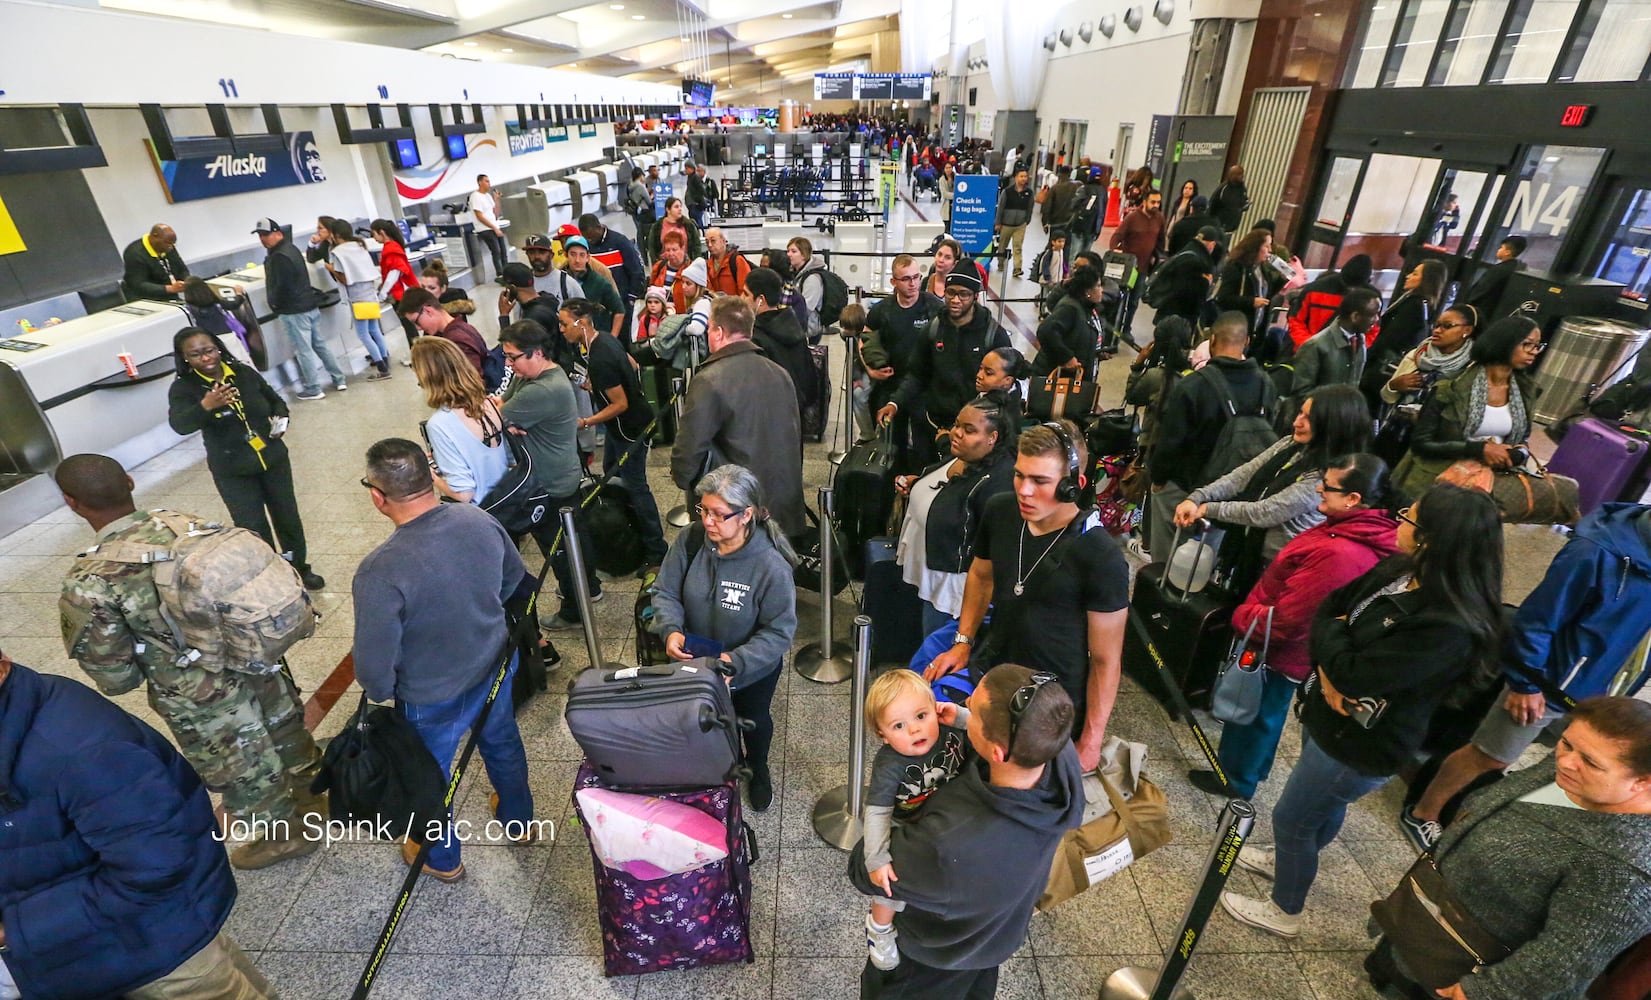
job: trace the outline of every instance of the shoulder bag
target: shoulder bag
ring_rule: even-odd
[[[1419,985],[1435,991],[1459,983],[1463,978],[1506,959],[1513,951],[1488,932],[1469,914],[1446,883],[1432,856],[1425,853],[1414,863],[1388,898],[1371,904],[1372,915],[1392,948],[1402,957],[1405,968]]]
[[[1534,470],[1522,468],[1498,469],[1476,459],[1466,459],[1453,463],[1435,480],[1491,494],[1505,523],[1574,525],[1580,517],[1580,487],[1576,480],[1550,472],[1532,456],[1527,457]]]
[[[493,437],[501,437],[512,453],[512,463],[503,476],[481,500],[479,506],[497,519],[507,532],[514,536],[537,529],[550,515],[550,493],[535,480],[531,456],[520,436],[508,432],[500,425],[495,429],[484,409],[482,420],[485,433],[484,442]]]
[[[1138,858],[1173,841],[1173,832],[1168,818],[1166,794],[1142,774],[1147,747],[1110,736],[1097,770],[1082,777],[1086,801],[1083,825],[1065,834],[1055,852],[1049,881],[1036,906],[1043,912],[1081,893],[1132,864]]]
[[[1084,419],[1093,411],[1097,397],[1098,384],[1081,369],[1057,368],[1049,373],[1045,379],[1032,379],[1029,383],[1028,411],[1039,420]]]
[[[1259,619],[1253,620],[1242,637],[1236,637],[1225,660],[1219,669],[1212,691],[1211,715],[1225,723],[1246,725],[1254,721],[1259,714],[1265,680],[1264,675],[1274,612],[1274,608],[1268,607],[1259,654],[1250,647]]]

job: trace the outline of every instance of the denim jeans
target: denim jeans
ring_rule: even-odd
[[[511,683],[519,662],[513,657],[511,666],[476,744],[489,778],[500,799],[496,818],[505,823],[530,821],[533,816],[533,800],[529,785],[525,750],[512,709]],[[495,674],[491,668],[485,678],[469,690],[447,701],[424,705],[401,704],[401,711],[439,762],[446,777],[451,777],[451,764],[464,734],[479,714],[493,682]],[[435,870],[450,871],[460,863],[460,843],[449,826],[445,839],[432,847],[426,863]]]
[[[925,638],[948,625],[955,627],[958,623],[958,619],[940,610],[924,599],[921,603],[921,625]]]
[[[646,439],[628,443],[619,436],[615,421],[609,424],[605,432],[603,470],[604,478],[618,477],[627,489],[633,509],[637,515],[644,544],[644,557],[647,565],[659,565],[665,557],[667,550],[660,513],[648,483],[647,474],[648,443]],[[621,458],[628,452],[631,456],[620,465]]]
[[[1368,777],[1328,756],[1304,731],[1301,755],[1273,812],[1276,873],[1271,900],[1286,914],[1300,914],[1317,873],[1319,853],[1337,836],[1345,819],[1347,806],[1384,785],[1391,776]]]
[[[320,310],[316,308],[300,314],[281,314],[279,318],[283,329],[290,343],[300,371],[300,383],[306,395],[320,391],[321,385],[318,368],[323,365],[335,384],[345,381],[345,373],[333,355],[320,328]]]
[[[1218,757],[1234,794],[1247,799],[1253,797],[1257,786],[1270,774],[1283,727],[1287,720],[1290,707],[1299,683],[1271,670],[1263,670],[1263,685],[1260,709],[1255,719],[1243,725],[1229,723],[1224,726],[1221,736]]]
[[[376,318],[354,320],[355,331],[366,351],[370,361],[377,362],[387,359],[387,349],[380,326],[380,319]]]

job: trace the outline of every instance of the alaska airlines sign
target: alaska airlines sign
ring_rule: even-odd
[[[213,157],[187,157],[174,161],[157,159],[150,143],[145,140],[170,203],[198,200],[296,185],[318,183],[327,180],[313,132],[285,133],[285,151],[271,154],[254,153],[243,155],[223,154]]]

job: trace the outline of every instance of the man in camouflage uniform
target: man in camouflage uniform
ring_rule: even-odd
[[[260,868],[314,851],[319,844],[303,836],[303,813],[327,811],[307,790],[320,756],[306,725],[296,686],[284,670],[262,676],[230,670],[214,672],[190,662],[179,663],[149,565],[98,559],[96,545],[76,560],[63,584],[59,605],[64,648],[106,696],[122,695],[147,680],[149,704],[170,729],[182,753],[209,789],[223,793],[223,807],[232,819],[248,822],[261,835],[231,852],[231,864],[242,869]],[[175,536],[134,507],[131,480],[117,462],[103,455],[70,456],[54,474],[68,507],[96,530],[99,546],[116,540],[169,547]]]

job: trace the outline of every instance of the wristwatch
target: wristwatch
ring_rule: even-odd
[[[960,644],[968,647],[972,647],[974,641],[972,637],[958,630],[954,635],[954,645]]]

